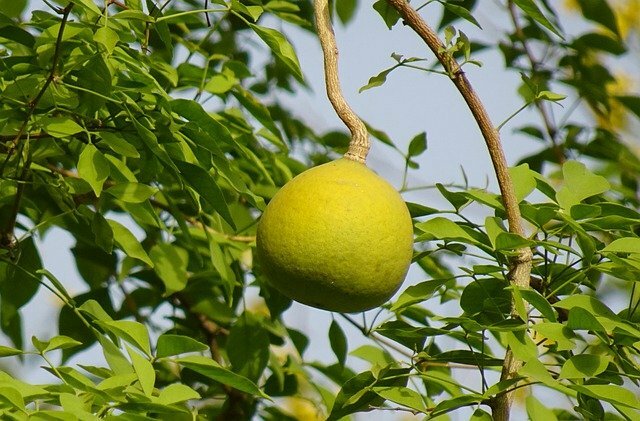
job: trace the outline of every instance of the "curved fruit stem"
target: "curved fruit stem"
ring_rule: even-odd
[[[452,55],[447,53],[441,41],[435,32],[406,0],[387,0],[388,4],[398,11],[405,24],[412,28],[432,51],[440,62],[467,104],[480,129],[487,146],[497,178],[509,226],[509,231],[521,236],[525,236],[519,207],[503,150],[501,145],[499,133],[491,121],[486,109],[462,70],[459,64]],[[510,262],[509,281],[516,286],[524,288],[529,287],[532,262],[532,252],[530,248],[526,247],[518,250],[518,255]],[[515,394],[511,392],[497,396],[491,403],[493,414],[493,419],[497,421],[509,420],[510,408]],[[511,379],[516,376],[523,363],[514,356],[511,350],[507,348],[502,369],[501,380]]]
[[[342,93],[338,73],[338,50],[330,18],[328,0],[315,0],[314,7],[317,31],[324,57],[324,68],[326,89],[327,95],[337,115],[341,119],[351,132],[351,139],[348,150],[344,157],[364,164],[370,148],[370,143],[366,126],[362,120],[357,116],[347,103]]]

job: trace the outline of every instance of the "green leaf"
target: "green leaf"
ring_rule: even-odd
[[[386,25],[390,29],[400,20],[400,16],[396,10],[385,0],[377,0],[373,5],[374,10],[376,10],[383,20]]]
[[[32,338],[32,342],[35,348],[41,353],[45,353],[53,350],[60,349],[64,349],[71,348],[83,345],[82,343],[76,340],[64,335],[60,335],[54,337],[47,341],[39,341],[34,335]]]
[[[166,168],[171,170],[177,178],[179,173],[178,169],[164,147],[160,144],[156,135],[146,126],[136,119],[133,113],[128,108],[127,110],[130,119],[133,123],[139,138],[153,155],[158,158],[160,162],[164,164]]]
[[[514,2],[526,15],[542,25],[557,35],[561,38],[564,38],[560,32],[544,15],[533,0],[514,0]]]
[[[419,204],[410,202],[405,202],[408,208],[411,216],[413,218],[435,214],[441,212],[437,209],[433,208]]]
[[[194,101],[183,99],[174,99],[170,103],[172,111],[194,123],[211,137],[216,140],[211,144],[207,142],[208,138],[196,139],[196,143],[215,154],[220,153],[220,146],[215,142],[221,142],[229,145],[233,144],[233,139],[228,129],[221,123],[204,110],[200,104]]]
[[[614,240],[610,243],[601,250],[602,252],[621,253],[633,253],[635,254],[640,253],[640,238],[636,237],[625,237]]]
[[[542,383],[550,387],[561,388],[565,386],[563,386],[553,378],[546,367],[536,356],[530,358],[526,361],[524,365],[518,372],[518,374],[529,377]]]
[[[512,301],[513,305],[513,308],[518,316],[519,316],[521,320],[528,320],[528,312],[521,294],[520,289],[516,286],[511,286],[507,288],[512,291],[513,297]]]
[[[149,257],[138,240],[136,238],[127,228],[118,222],[113,220],[107,220],[113,232],[114,240],[118,245],[128,256],[142,261],[151,267],[154,266],[153,262]]]
[[[240,85],[233,90],[233,95],[241,104],[249,112],[268,130],[275,136],[278,141],[278,143],[286,147],[281,139],[282,135],[269,111],[270,110],[248,91],[243,89]]]
[[[460,298],[460,305],[463,310],[470,315],[479,314],[490,317],[492,321],[497,321],[503,318],[502,315],[510,311],[512,298],[510,292],[505,289],[508,285],[507,281],[495,278],[487,278],[483,279],[479,279],[466,286]]]
[[[610,184],[604,177],[591,173],[584,164],[576,161],[568,161],[563,164],[564,183],[562,188],[557,192],[556,197],[558,204],[567,211],[574,205],[589,197],[603,193],[610,189]]]
[[[0,12],[10,17],[15,18],[19,17],[27,6],[27,0],[16,0],[9,2],[2,2],[0,5]]]
[[[368,83],[360,88],[358,92],[361,93],[367,90],[375,87],[382,86],[386,81],[388,75],[399,66],[394,66],[381,72],[376,75],[369,78]]]
[[[112,29],[107,26],[103,26],[97,29],[93,37],[94,41],[95,41],[103,46],[108,54],[112,54],[116,45],[119,40],[118,33]]]
[[[275,55],[279,58],[298,80],[302,82],[304,79],[297,56],[292,46],[281,33],[273,29],[259,26],[254,24],[248,23],[248,26],[252,28],[256,33],[271,49]]]
[[[68,117],[49,117],[43,119],[39,122],[47,133],[52,136],[57,138],[61,138],[71,136],[81,132],[85,130],[72,119]]]
[[[109,188],[104,192],[108,193],[118,199],[130,203],[140,203],[144,202],[156,193],[157,193],[158,189],[141,183],[130,182],[128,183],[119,183]]]
[[[618,101],[637,117],[640,118],[640,96],[617,96],[614,98]]]
[[[433,294],[447,282],[451,280],[451,278],[447,278],[445,279],[438,279],[426,281],[420,283],[409,287],[404,291],[392,305],[390,311],[394,312],[410,306],[414,304],[424,302],[433,296]]]
[[[598,333],[606,334],[606,330],[604,327],[592,313],[585,309],[580,307],[574,307],[569,311],[569,315],[567,323],[567,327],[574,330],[583,330],[592,331]]]
[[[515,357],[522,361],[528,361],[538,358],[538,353],[536,345],[525,331],[514,331],[510,332],[505,332],[504,335],[505,342],[509,345]]]
[[[482,29],[481,25],[478,22],[467,8],[447,2],[448,3],[444,3],[445,8],[450,12],[470,22],[479,28]]]
[[[414,137],[409,143],[408,152],[408,157],[415,157],[420,155],[427,150],[427,139],[426,132],[422,132]]]
[[[217,241],[219,240],[211,236],[209,243],[209,252],[212,264],[214,268],[218,273],[222,279],[232,286],[236,282],[235,275],[229,261],[229,259],[220,245]]]
[[[611,359],[604,355],[582,354],[573,356],[563,364],[562,368],[559,375],[559,379],[583,379],[597,376],[599,374],[605,371]]]
[[[422,397],[418,392],[403,386],[396,386],[394,387],[373,387],[372,390],[381,397],[394,403],[402,405],[420,412],[426,413],[427,409],[424,401]]]
[[[98,338],[98,342],[100,343],[104,357],[112,371],[117,375],[135,375],[133,367],[120,350],[111,340],[104,336],[100,335]]]
[[[343,331],[339,324],[333,319],[329,329],[329,339],[331,348],[336,356],[339,364],[342,366],[344,366],[346,360],[348,348],[347,340],[346,336]]]
[[[356,9],[357,11],[358,1],[356,0],[342,0],[334,2],[337,14],[340,20],[344,25],[350,22],[355,14]]]
[[[350,378],[346,382],[342,380],[342,386],[332,406],[330,414],[326,421],[334,421],[356,412],[369,410],[371,406],[382,406],[385,400],[372,391],[372,386],[385,387],[406,386],[408,373],[409,369],[403,368],[384,368],[374,376],[372,372],[368,371],[359,374]]]
[[[125,10],[117,13],[109,17],[112,19],[121,20],[131,20],[152,23],[156,22],[154,18],[139,10]]]
[[[81,7],[88,11],[90,11],[98,15],[102,14],[102,12],[96,5],[93,0],[77,0],[76,3],[77,4]]]
[[[269,399],[260,389],[256,384],[247,378],[222,367],[210,358],[202,356],[189,356],[175,360],[182,366],[190,369],[214,380],[220,383],[250,394],[263,397]]]
[[[627,52],[627,50],[623,42],[619,38],[614,35],[613,36],[607,33],[592,32],[581,36],[575,39],[572,44],[574,48],[586,50],[586,49],[597,50],[619,56]]]
[[[548,91],[549,90],[544,90],[539,92],[536,96],[536,99],[541,100],[545,100],[553,102],[558,102],[566,98],[568,96]]]
[[[94,235],[95,244],[106,253],[110,254],[113,248],[114,236],[113,231],[106,218],[100,213],[96,212],[93,216],[91,224],[91,228]],[[76,261],[78,262],[78,257],[76,254]]]
[[[303,356],[309,344],[309,340],[306,335],[299,331],[291,328],[287,328],[287,332],[291,341],[295,348],[301,356]]]
[[[70,393],[62,393],[59,395],[60,405],[64,410],[64,412],[77,415],[79,420],[91,419],[92,416],[86,409],[84,400],[80,397],[74,394]],[[62,413],[61,410],[58,414]]]
[[[435,407],[431,413],[431,417],[436,417],[447,413],[459,408],[467,406],[471,406],[482,401],[483,399],[482,395],[473,393],[471,394],[466,394],[443,400],[438,404]]]
[[[432,235],[435,240],[457,240],[465,242],[476,243],[476,240],[460,226],[454,222],[444,217],[436,217],[427,221],[415,224],[416,229]]]
[[[373,127],[365,122],[366,128],[367,126],[367,131],[375,138],[377,139],[386,145],[400,152],[400,151],[395,145],[389,136],[383,131],[377,129]]]
[[[608,402],[622,405],[636,409],[640,407],[640,402],[633,392],[629,388],[615,385],[594,384],[588,385],[579,385],[571,384],[569,387],[574,390],[592,397]]]
[[[13,356],[17,355],[21,355],[23,352],[22,350],[13,348],[6,346],[1,346],[0,344],[0,358],[5,357]]]
[[[97,197],[99,197],[102,191],[103,185],[110,174],[110,168],[109,163],[102,153],[92,144],[87,144],[81,153],[77,164],[78,172],[78,176],[90,184]]]
[[[383,367],[395,363],[395,360],[388,352],[381,348],[375,346],[369,345],[363,345],[349,353],[349,355],[356,357],[369,362],[373,365],[377,365]]]
[[[188,279],[187,269],[189,257],[188,252],[184,249],[174,244],[166,243],[158,243],[149,251],[149,256],[153,264],[153,269],[162,281],[165,287],[164,297],[185,289]]]
[[[183,402],[191,400],[200,399],[201,395],[193,389],[185,384],[177,383],[173,383],[161,390],[158,397],[158,401],[164,405],[169,405],[174,404],[179,402]]]
[[[547,299],[535,290],[531,289],[520,288],[520,293],[524,299],[537,309],[544,318],[550,321],[554,322],[557,320],[553,308]]]
[[[529,165],[525,163],[518,166],[509,168],[509,173],[513,182],[515,191],[516,199],[520,202],[526,198],[537,186],[535,172],[529,169]]]
[[[202,352],[208,350],[208,346],[190,337],[186,336],[170,334],[165,333],[158,338],[156,352],[156,358],[160,358],[194,352]]]
[[[19,257],[13,266],[0,259],[0,326],[5,334],[10,337],[16,347],[21,348],[22,344],[21,319],[18,310],[33,298],[40,286],[41,276],[35,275],[42,267],[40,256],[34,242],[34,238],[31,236],[19,242]]]
[[[554,304],[553,306],[565,309],[570,310],[576,307],[581,308],[592,314],[613,319],[620,319],[610,308],[595,297],[588,295],[580,294],[576,294],[565,298]]]
[[[495,242],[495,249],[508,251],[509,250],[516,250],[520,248],[533,246],[535,243],[531,241],[524,238],[517,234],[506,232],[502,232],[497,235]]]
[[[268,333],[261,323],[253,316],[245,311],[231,329],[227,341],[227,353],[234,371],[254,381],[258,380],[262,374],[268,363],[270,354],[269,349],[270,342]]]
[[[175,162],[187,184],[191,187],[209,203],[231,227],[235,228],[235,224],[230,212],[222,191],[212,176],[204,169],[196,165],[180,161]]]
[[[99,321],[98,324],[118,337],[133,345],[138,349],[145,353],[147,356],[151,356],[148,331],[144,325],[136,321],[124,320],[114,320],[108,321]]]
[[[528,395],[525,400],[527,413],[531,421],[557,421],[557,418],[553,411],[543,404],[533,395]]]
[[[470,365],[475,365],[485,367],[495,367],[502,366],[503,360],[498,358],[494,358],[478,352],[467,350],[452,350],[443,352],[428,358],[428,361],[441,362],[456,363]]]
[[[492,421],[493,419],[491,415],[487,412],[483,410],[478,408],[474,412],[469,419],[469,421]]]
[[[87,299],[82,305],[78,307],[78,309],[90,315],[97,320],[102,321],[111,321],[113,320],[109,314],[105,311],[100,303],[94,299]],[[94,295],[88,293],[86,295]],[[97,292],[96,290],[91,292]]]
[[[125,157],[138,158],[140,157],[140,155],[136,148],[128,141],[124,138],[122,134],[105,131],[100,131],[98,134],[102,140],[101,144],[105,145],[109,148],[114,152]]]
[[[209,80],[204,86],[204,90],[213,94],[220,95],[224,94],[228,92],[235,86],[238,84],[238,80],[234,77],[230,75],[224,73],[220,73],[212,76]]]
[[[245,5],[238,0],[231,0],[232,9],[240,12],[250,17],[256,22],[263,12],[263,8],[261,6],[253,5]],[[278,9],[275,6],[274,9]],[[275,1],[269,2],[274,3]]]
[[[135,351],[128,347],[127,346],[127,351],[131,359],[133,367],[144,394],[149,397],[152,396],[156,378],[155,370],[150,362],[144,357]]]
[[[583,16],[587,19],[600,24],[614,33],[619,36],[619,32],[614,12],[611,8],[606,0],[578,0]]]
[[[114,389],[119,389],[130,386],[137,380],[137,376],[131,366],[131,370],[129,372],[115,375],[107,378],[98,384],[97,387],[98,390],[103,390],[108,391]]]
[[[442,184],[436,182],[436,187],[445,199],[458,211],[465,207],[466,205],[470,203],[470,199],[464,193],[460,192],[455,192],[447,190]]]
[[[424,348],[424,344],[427,337],[432,337],[437,335],[450,334],[451,331],[429,327],[415,327],[405,321],[399,320],[393,320],[383,323],[375,328],[375,332],[387,337],[398,343],[403,345],[409,349],[416,352]],[[409,309],[404,314],[408,316],[417,311],[419,319],[430,312],[425,312],[419,311],[417,306]]]
[[[20,391],[13,387],[6,385],[0,386],[0,403],[4,403],[21,411],[25,412],[25,404],[24,399]]]

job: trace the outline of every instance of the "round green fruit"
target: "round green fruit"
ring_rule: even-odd
[[[259,222],[257,232],[257,256],[262,272],[272,286],[291,299],[318,308],[340,312],[359,312],[380,306],[397,291],[405,277],[411,262],[413,241],[412,221],[404,200],[392,186],[361,163],[343,158],[307,170],[290,181],[271,199]]]

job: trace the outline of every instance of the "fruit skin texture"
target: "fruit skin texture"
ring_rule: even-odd
[[[392,186],[361,163],[343,158],[307,170],[288,182],[272,199],[261,217],[257,231],[257,256],[262,271],[269,283],[286,296],[304,304],[327,310],[341,312],[358,312],[380,306],[394,294],[403,282],[411,262],[413,241],[412,221],[405,203],[400,195]]]

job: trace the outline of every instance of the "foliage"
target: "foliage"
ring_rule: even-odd
[[[38,386],[18,379],[7,366],[0,373],[0,416],[4,419],[249,419],[293,420],[295,405],[282,406],[289,399],[312,403],[317,417],[336,419],[361,411],[391,409],[434,417],[471,407],[474,419],[488,419],[494,397],[520,387],[532,390],[524,405],[530,419],[638,419],[640,264],[637,133],[629,116],[640,117],[640,98],[622,86],[615,67],[637,57],[638,27],[629,27],[629,6],[622,11],[606,0],[572,2],[579,12],[581,33],[570,33],[561,12],[550,1],[509,1],[503,10],[505,34],[491,43],[466,36],[479,26],[475,0],[426,2],[425,9],[443,11],[439,25],[447,52],[468,66],[481,64],[481,50],[499,51],[504,57],[504,71],[521,73],[523,109],[531,108],[540,119],[516,130],[538,141],[541,149],[510,169],[529,234],[526,239],[508,232],[499,194],[470,186],[435,186],[450,205],[446,210],[409,202],[415,225],[415,262],[427,280],[404,288],[367,326],[344,314],[327,331],[336,364],[313,362],[304,355],[311,336],[288,327],[282,319],[291,302],[264,283],[258,262],[252,260],[256,220],[277,188],[308,167],[334,158],[346,148],[342,133],[317,133],[278,101],[277,92],[297,92],[306,85],[294,49],[282,32],[266,24],[283,21],[312,32],[311,2],[304,0],[123,1],[56,0],[25,14],[26,0],[0,4],[0,328],[8,340],[0,349],[0,358],[37,356],[55,380]],[[56,226],[75,238],[73,254],[88,291],[72,297],[62,280],[43,266],[37,239]],[[62,302],[56,335],[24,342],[22,307],[43,287]],[[506,279],[514,249],[532,247],[535,257],[530,289],[511,287]],[[424,71],[449,83],[440,66],[417,66],[423,59],[394,55],[395,65],[373,77],[363,89],[384,89],[385,79],[402,71]],[[371,128],[371,134],[406,157],[405,172],[418,167],[416,158],[426,150],[426,135],[416,135],[405,153],[384,134]],[[515,380],[496,382],[507,345],[524,364]],[[371,343],[352,350],[339,320],[356,325]],[[400,17],[385,0],[373,3],[384,25],[396,31]],[[93,345],[103,353],[104,364],[97,366],[69,362]],[[335,2],[337,19],[349,24],[360,4],[357,0]],[[535,396],[542,388],[566,397],[571,405],[543,403]],[[248,308],[243,297],[253,291],[264,300],[266,312]],[[371,367],[359,373],[349,367],[347,355],[366,361]],[[162,308],[171,307],[170,327],[157,322]],[[479,373],[481,388],[468,387],[468,372]],[[457,316],[444,316],[441,307],[454,303]],[[593,118],[573,119],[575,110],[588,110]]]

